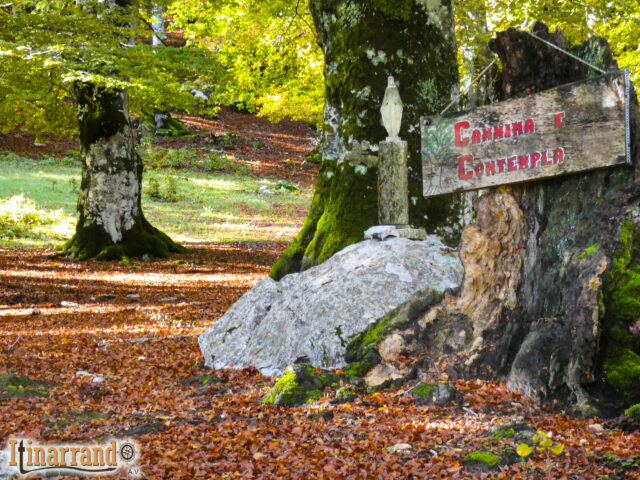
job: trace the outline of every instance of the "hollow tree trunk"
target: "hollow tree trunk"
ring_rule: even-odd
[[[77,83],[75,90],[78,107],[79,135],[83,162],[81,190],[78,202],[79,216],[75,235],[65,244],[64,249],[78,259],[96,256],[103,259],[118,259],[123,256],[138,257],[146,254],[165,258],[170,253],[184,250],[166,235],[150,225],[144,217],[141,207],[141,184],[143,168],[142,160],[136,152],[132,128],[130,123],[127,92],[123,90],[105,88],[89,83]]]
[[[355,142],[367,141],[375,145],[387,136],[381,122],[380,109],[389,74],[395,77],[404,105],[404,113],[400,135],[409,145],[410,221],[415,226],[425,226],[429,231],[442,234],[448,241],[457,243],[462,226],[464,203],[459,195],[435,200],[425,200],[422,195],[419,122],[419,115],[439,112],[450,102],[452,93],[458,92],[458,72],[451,0],[404,0],[391,5],[381,0],[358,2],[347,0],[310,0],[310,7],[318,34],[318,41],[325,54],[325,107],[321,146],[323,157],[320,175],[310,212],[300,233],[271,270],[272,277],[277,278],[322,262],[349,244],[362,240],[364,230],[377,223],[377,169],[349,165],[344,158]]]
[[[640,183],[636,174],[639,163],[637,104],[632,103],[632,166],[623,166],[490,190],[475,201],[476,219],[462,234],[460,254],[465,267],[465,279],[459,293],[446,296],[442,304],[420,316],[412,328],[401,333],[414,353],[423,358],[425,366],[437,365],[453,376],[477,376],[505,380],[510,389],[544,401],[554,400],[581,413],[608,413],[607,408],[622,408],[640,397],[640,358],[638,354],[640,318]],[[503,91],[510,97],[521,96],[596,75],[592,70],[522,32],[511,29],[497,35],[491,46],[499,54],[503,67]],[[580,46],[571,48],[573,53],[607,70],[616,68],[610,49],[604,40],[594,38]],[[540,36],[564,48],[565,41],[561,31],[551,35],[545,25],[535,24],[534,31]]]

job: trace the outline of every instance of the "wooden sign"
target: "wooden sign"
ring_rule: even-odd
[[[516,99],[442,117],[421,117],[423,180],[425,197],[551,177],[577,172],[630,163],[629,94],[629,71],[625,69],[584,81],[565,85],[523,98]]]

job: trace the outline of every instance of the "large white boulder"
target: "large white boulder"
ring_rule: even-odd
[[[287,275],[278,282],[267,277],[239,299],[217,322],[199,337],[199,344],[207,366],[215,368],[241,368],[253,365],[266,375],[278,375],[289,365],[299,360],[326,368],[339,368],[344,365],[345,347],[355,336],[364,331],[374,322],[407,301],[413,293],[429,289],[439,292],[458,287],[462,282],[464,270],[459,258],[434,235],[423,241],[414,241],[403,238],[391,238],[385,241],[368,240],[347,247],[322,264],[301,273]]]

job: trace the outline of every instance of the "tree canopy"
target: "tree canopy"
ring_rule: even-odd
[[[0,132],[5,133],[19,127],[40,137],[45,133],[69,136],[77,132],[71,85],[77,80],[129,89],[131,113],[138,114],[158,108],[205,112],[237,100],[273,120],[289,117],[320,125],[323,105],[323,56],[317,42],[307,0],[172,0],[121,2],[45,0],[15,0],[0,7]],[[462,0],[456,3],[456,31],[459,49],[459,66],[464,83],[487,64],[490,56],[486,46],[494,32],[540,19],[552,28],[560,26],[570,42],[576,43],[594,35],[603,37],[609,41],[621,67],[630,68],[633,81],[640,78],[640,52],[637,39],[640,33],[640,3],[636,0],[622,3],[603,0],[530,1]],[[179,31],[186,43],[176,48],[155,48],[150,45],[154,8],[164,10],[168,30]],[[370,1],[386,15],[401,17],[410,14],[414,0]],[[195,98],[190,91],[195,88],[204,92],[210,99]]]

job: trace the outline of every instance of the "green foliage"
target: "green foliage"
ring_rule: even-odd
[[[546,469],[549,479],[551,479],[551,473],[552,465],[551,454],[560,455],[564,450],[564,444],[560,443],[556,443],[554,444],[549,435],[542,431],[537,431],[532,440],[534,445],[538,448],[539,452],[545,455],[546,465]],[[523,459],[533,453],[535,449],[534,446],[524,443],[520,443],[517,448],[516,451]]]
[[[205,158],[203,166],[204,170],[211,172],[223,172],[239,174],[246,174],[249,172],[248,168],[240,164],[230,156],[226,154],[213,151]]]
[[[320,164],[322,160],[322,155],[317,146],[308,154],[307,154],[305,158],[307,162],[318,164]]]
[[[43,1],[18,0],[12,3],[12,10],[0,9],[0,124],[0,133],[6,133],[16,128],[30,132],[41,138],[46,133],[69,136],[76,133],[75,107],[69,99],[74,97],[77,82],[89,83],[110,88],[128,88],[130,95],[129,104],[132,111],[139,113],[157,108],[164,109],[171,107],[192,112],[197,106],[202,111],[214,111],[214,98],[206,104],[189,93],[191,88],[219,83],[226,76],[213,51],[193,47],[175,48],[156,48],[138,43],[130,45],[129,39],[149,37],[149,26],[143,20],[150,15],[152,4],[137,3],[130,6],[118,6],[111,3],[91,0],[81,2]]]
[[[152,177],[149,180],[148,187],[144,188],[143,192],[156,201],[172,202],[174,203],[180,200],[181,196],[178,192],[178,182],[175,176],[166,175],[162,178]]]
[[[301,212],[308,209],[312,193],[309,187],[301,188],[298,195],[282,192],[269,195],[258,192],[260,185],[275,191],[278,181],[218,171],[214,175],[198,168],[202,159],[198,159],[196,165],[186,170],[165,169],[147,171],[144,176],[142,206],[146,216],[154,224],[159,225],[173,237],[182,242],[256,241],[273,239],[275,230],[282,232],[281,241],[290,241],[295,235]],[[24,192],[24,196],[34,200],[38,209],[60,220],[55,223],[32,229],[33,235],[14,237],[0,237],[0,246],[33,247],[49,247],[58,245],[62,239],[70,237],[75,230],[75,216],[77,197],[70,186],[72,181],[76,185],[80,184],[80,165],[76,163],[68,166],[58,162],[53,165],[42,165],[42,161],[23,158],[13,154],[0,156],[0,202]],[[177,202],[152,199],[147,192],[152,182],[157,184],[160,196],[165,192],[165,175],[175,176],[177,183]],[[58,187],[51,189],[51,180],[57,180]],[[241,168],[245,168],[243,164],[231,162]],[[0,230],[4,224],[0,220]]]
[[[188,168],[195,163],[196,156],[193,151],[186,149],[168,149],[164,158],[163,166],[175,168]]]
[[[0,239],[5,240],[9,240],[20,237],[25,238],[38,238],[50,236],[57,236],[53,228],[62,223],[66,220],[63,210],[58,210],[53,212],[41,208],[32,200],[21,195],[16,195],[4,201],[0,199]]]
[[[323,97],[323,76],[324,61],[316,40],[307,2],[296,2],[289,0],[273,0],[269,2],[242,0],[203,3],[196,0],[184,0],[173,3],[168,9],[173,18],[172,28],[185,30],[189,45],[198,45],[207,50],[215,50],[217,59],[227,72],[225,83],[218,84],[215,90],[217,98],[225,105],[237,99],[250,111],[258,110],[259,114],[275,121],[285,118],[300,120],[319,125],[322,119]]]

